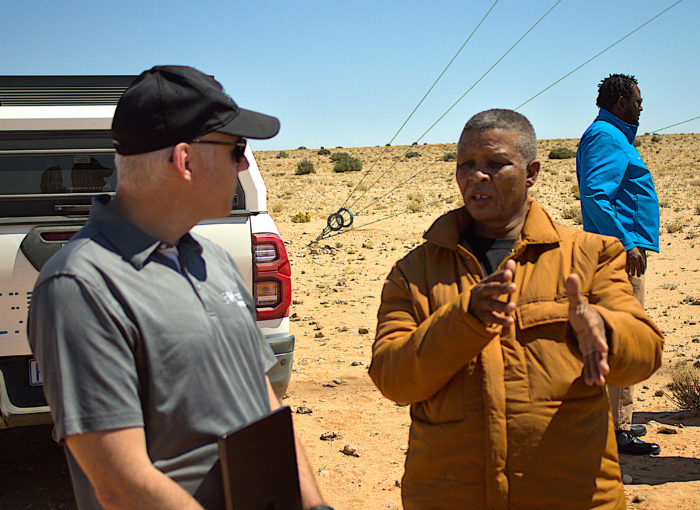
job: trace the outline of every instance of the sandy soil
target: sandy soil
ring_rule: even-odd
[[[453,175],[455,162],[442,162],[443,155],[457,150],[455,144],[426,146],[329,149],[348,153],[364,162],[363,172],[335,174],[328,156],[318,156],[318,149],[288,151],[288,157],[279,157],[277,152],[257,152],[258,162],[268,187],[269,208],[286,242],[292,264],[294,292],[292,330],[297,339],[293,379],[285,400],[296,412],[295,423],[328,501],[337,509],[400,508],[400,487],[410,419],[407,407],[401,407],[381,396],[367,375],[382,284],[394,262],[420,243],[422,234],[439,215],[462,204]],[[696,248],[700,232],[700,134],[680,135],[641,136],[640,151],[653,174],[661,202],[661,253],[650,256],[646,293],[646,310],[667,336],[663,366],[654,376],[637,386],[635,423],[647,423],[648,439],[661,445],[661,456],[641,458],[622,456],[622,471],[633,479],[626,487],[628,507],[638,509],[700,509],[700,412],[679,410],[664,394],[673,367],[680,363],[700,363],[700,306],[700,268]],[[580,228],[574,215],[578,209],[574,159],[548,160],[551,148],[563,147],[575,150],[577,140],[540,140],[539,153],[543,168],[532,195],[562,224]],[[355,213],[353,230],[320,240],[315,248],[309,247],[326,225],[327,217],[344,205]],[[306,157],[316,166],[314,174],[296,175],[297,163]],[[294,215],[309,212],[309,223],[292,223]],[[407,151],[420,152],[420,157],[402,158]],[[320,439],[327,431],[332,440]]]
[[[292,330],[297,339],[293,378],[285,402],[296,412],[294,421],[327,499],[337,510],[400,508],[400,487],[410,419],[408,410],[382,397],[367,375],[381,289],[384,279],[394,262],[420,243],[422,235],[438,215],[461,204],[453,174],[454,162],[442,162],[443,155],[457,150],[454,144],[388,148],[384,147],[341,149],[364,162],[363,172],[335,174],[328,156],[317,156],[318,149],[289,151],[289,158],[277,158],[277,152],[256,153],[268,188],[269,207],[286,242],[292,264],[294,296]],[[679,363],[700,364],[700,306],[700,281],[696,244],[700,243],[700,135],[660,135],[660,141],[652,142],[651,136],[642,136],[640,151],[653,174],[661,201],[661,254],[650,256],[646,295],[647,311],[667,337],[662,369],[637,387],[635,423],[647,423],[648,439],[662,445],[661,456],[639,458],[622,456],[622,471],[633,479],[625,488],[630,509],[700,509],[700,411],[680,411],[664,394],[672,367]],[[50,438],[51,425],[0,431],[0,509],[75,509],[63,452]],[[555,146],[575,149],[576,140],[545,140],[538,142],[543,169],[532,193],[558,222],[579,228],[573,215],[580,208],[575,196],[574,159],[549,161],[546,157]],[[344,204],[356,214],[352,231],[320,240],[315,249],[309,247],[326,225],[326,218]],[[306,157],[315,165],[316,174],[295,175],[297,163]],[[310,223],[292,223],[293,215],[309,212]],[[420,152],[421,156],[405,160],[406,151]],[[330,440],[320,439],[329,431]]]

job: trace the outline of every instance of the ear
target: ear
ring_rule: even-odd
[[[614,107],[616,111],[620,112],[624,112],[625,111],[627,106],[628,98],[624,97],[625,96],[620,96],[616,102]]]
[[[171,163],[174,167],[179,177],[180,178],[188,182],[192,181],[192,172],[190,165],[192,157],[191,146],[186,143],[179,143],[173,148],[173,152],[171,158]]]
[[[540,161],[534,160],[527,168],[526,187],[528,188],[532,187],[535,183],[539,174],[540,168]]]

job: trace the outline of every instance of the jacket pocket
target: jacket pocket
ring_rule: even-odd
[[[518,339],[522,346],[528,373],[532,401],[563,401],[572,399],[587,398],[599,393],[599,389],[592,389],[583,382],[582,374],[583,364],[573,353],[567,341],[567,335],[572,335],[568,323],[568,301],[558,302],[547,302],[529,303],[516,311],[519,329]]]
[[[482,384],[483,372],[478,358],[471,361],[463,368],[437,393],[426,401],[420,402],[412,406],[412,414],[420,420],[435,424],[442,424],[463,421],[468,416],[476,417],[481,415],[483,409]]]

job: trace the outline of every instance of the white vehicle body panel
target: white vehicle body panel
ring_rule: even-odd
[[[26,320],[34,284],[39,273],[22,249],[21,244],[29,232],[36,227],[68,224],[78,230],[88,217],[84,213],[71,216],[39,217],[0,217],[0,427],[45,423],[51,420],[47,406],[16,406],[11,401],[8,375],[3,373],[3,361],[15,357],[25,357],[28,365],[32,354],[26,335]],[[246,153],[250,169],[239,174],[245,208],[234,209],[229,217],[204,221],[192,230],[225,248],[237,265],[247,286],[253,292],[254,275],[253,260],[253,233],[280,234],[267,210],[266,187],[249,143]],[[0,133],[21,132],[31,145],[32,136],[26,135],[36,131],[39,140],[47,132],[67,133],[74,132],[107,132],[111,127],[112,117],[116,106],[111,104],[77,105],[8,106],[0,101]],[[278,357],[278,364],[269,374],[279,398],[283,394],[291,374],[294,339],[289,333],[289,316],[257,322]],[[22,146],[16,149],[1,149],[0,156],[24,156],[28,154],[105,154],[113,151],[105,148],[63,149],[26,149]],[[44,195],[34,196],[33,200],[43,200]],[[0,201],[11,197],[0,194]],[[29,366],[25,372],[29,379]],[[25,359],[15,358],[23,363]]]

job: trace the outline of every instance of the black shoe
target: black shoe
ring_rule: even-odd
[[[647,434],[647,430],[645,426],[643,425],[631,425],[629,431],[636,437],[642,437],[646,435]]]
[[[616,433],[616,438],[618,446],[618,453],[632,455],[652,455],[660,453],[660,446],[655,443],[645,442],[640,440],[631,432],[618,430]]]

